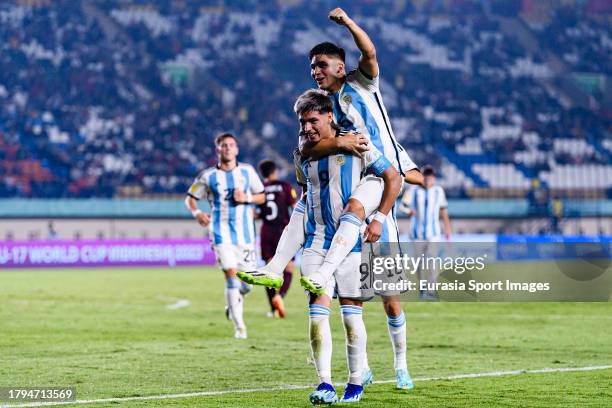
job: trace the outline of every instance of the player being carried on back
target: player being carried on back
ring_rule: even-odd
[[[395,138],[379,89],[379,70],[375,47],[367,34],[342,9],[336,8],[330,14],[328,18],[348,29],[361,53],[358,68],[347,74],[345,70],[345,53],[343,49],[329,42],[318,44],[309,53],[311,75],[319,88],[328,92],[332,98],[335,121],[342,129],[355,130],[361,134],[327,139],[315,142],[300,137],[300,151],[303,157],[315,159],[334,153],[342,148],[358,155],[363,151],[363,143],[371,142],[393,165],[408,183],[423,185],[423,179],[417,167]],[[366,236],[375,242],[379,237],[381,242],[398,242],[399,236],[394,211],[386,213],[376,211],[378,204],[370,200],[377,195],[370,193],[381,189],[381,185],[372,180],[362,180],[345,207],[344,212],[360,222],[356,225],[346,218],[340,222],[325,259],[318,272],[307,277],[302,277],[301,282],[304,287],[315,294],[321,293],[325,284],[331,277],[333,272],[346,257],[359,238],[360,224],[368,217],[371,221],[366,230]],[[300,214],[294,213],[280,241],[276,254],[265,267],[250,271],[242,271],[237,275],[245,282],[275,287],[282,285],[281,273],[287,263],[304,244],[304,219]],[[407,389],[414,387],[407,370],[406,355],[406,323],[398,296],[384,296],[383,300],[388,322],[388,329],[394,351],[394,365],[398,388]],[[364,385],[372,381],[371,370],[364,370]]]

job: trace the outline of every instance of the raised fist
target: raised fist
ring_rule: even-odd
[[[329,19],[340,25],[342,25],[346,26],[351,21],[349,17],[346,12],[342,9],[340,8],[336,8],[329,13]]]

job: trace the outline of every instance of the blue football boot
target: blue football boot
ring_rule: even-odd
[[[342,397],[340,401],[342,403],[349,403],[358,402],[363,399],[364,390],[362,385],[358,385],[349,383],[346,388]]]
[[[334,387],[330,384],[324,382],[318,385],[316,390],[309,395],[310,402],[314,405],[330,405],[338,402],[338,397]]]

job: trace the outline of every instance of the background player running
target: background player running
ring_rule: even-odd
[[[215,140],[218,164],[201,172],[189,189],[185,204],[199,224],[209,228],[209,233],[218,264],[225,274],[226,281],[225,298],[230,317],[234,324],[234,336],[238,339],[247,339],[247,332],[243,317],[243,300],[240,291],[241,284],[236,274],[238,268],[252,268],[256,266],[256,258],[254,246],[255,236],[253,217],[253,204],[262,204],[265,199],[263,191],[264,187],[255,170],[250,165],[237,162],[238,148],[236,137],[228,132],[218,136]],[[211,207],[211,214],[204,213],[197,207],[197,200],[207,198]]]
[[[260,236],[261,256],[267,262],[273,257],[285,226],[289,223],[290,214],[289,210],[294,207],[297,201],[297,193],[290,183],[279,179],[277,167],[273,161],[265,160],[259,163],[259,170],[264,179],[265,203],[259,206],[259,213],[262,223]],[[265,288],[271,308],[272,315],[285,318],[285,311],[283,300],[291,283],[294,264],[290,260],[283,272],[283,284],[278,291],[274,288]]]

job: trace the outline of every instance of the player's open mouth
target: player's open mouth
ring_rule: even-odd
[[[311,132],[306,135],[306,136],[309,141],[317,141],[312,139],[318,139],[318,133],[314,132]]]
[[[315,78],[316,83],[319,85],[322,83],[323,83],[324,79],[324,77],[322,78]]]

